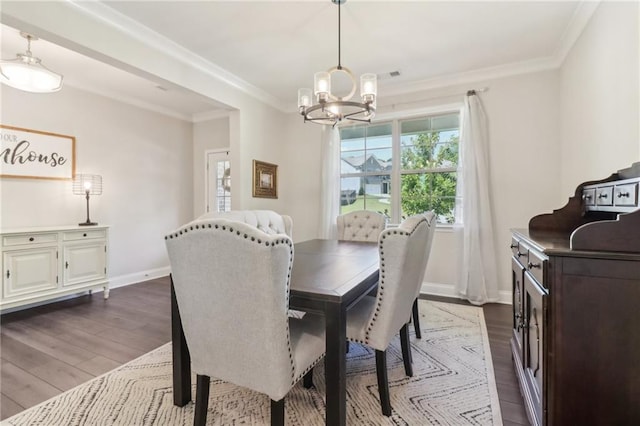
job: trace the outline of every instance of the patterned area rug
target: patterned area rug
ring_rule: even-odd
[[[502,425],[499,404],[482,308],[420,300],[422,340],[411,334],[415,377],[405,377],[398,337],[387,351],[388,372],[393,415],[388,418],[382,415],[379,403],[373,351],[352,343],[347,362],[347,424],[352,425]],[[171,346],[167,344],[121,367],[3,421],[1,425],[127,425],[193,425],[193,403],[181,408],[172,405]],[[212,379],[208,417],[208,425],[269,425],[270,404],[267,396]],[[324,393],[324,367],[321,362],[314,371],[315,389],[305,390],[299,382],[285,398],[287,425],[323,425],[325,412]]]

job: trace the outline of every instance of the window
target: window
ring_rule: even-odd
[[[453,224],[455,220],[459,135],[459,112],[451,113],[370,125],[361,125],[340,128],[341,146],[341,214],[360,209],[378,211],[388,216],[392,222],[399,222],[408,216],[429,210],[435,210],[439,223]]]

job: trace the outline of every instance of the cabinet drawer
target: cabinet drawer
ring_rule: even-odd
[[[518,239],[514,237],[512,237],[510,246],[513,256],[517,258],[518,257],[517,253],[519,252],[519,246],[520,244]]]
[[[634,207],[638,207],[638,182],[634,183],[621,185],[616,185],[614,191],[614,202],[616,206]]]
[[[534,277],[538,284],[544,287],[544,288],[548,288],[548,284],[546,279],[547,259],[545,256],[533,250],[529,250],[528,255],[528,260],[526,263],[526,270]]]
[[[63,233],[63,241],[74,241],[87,239],[106,238],[106,230],[102,229],[97,229],[95,230],[85,230],[71,231]]]
[[[613,186],[606,186],[602,187],[596,188],[596,205],[601,206],[613,206]]]
[[[53,233],[36,233],[32,234],[23,234],[11,235],[3,236],[3,246],[31,245],[35,244],[50,243],[55,243],[57,240],[57,234]]]
[[[596,192],[595,188],[591,188],[589,189],[584,189],[583,192],[583,196],[584,204],[587,206],[595,206]]]

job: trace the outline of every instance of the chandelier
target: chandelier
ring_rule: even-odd
[[[55,92],[61,89],[62,85],[63,76],[52,71],[45,67],[41,62],[40,58],[34,57],[31,52],[30,48],[32,40],[38,40],[38,38],[24,32],[20,32],[21,36],[27,39],[28,44],[26,53],[22,54],[18,53],[15,59],[4,60],[0,61],[0,81],[5,84],[20,90],[36,93],[46,93]]]
[[[361,102],[351,101],[356,89],[356,81],[351,71],[341,65],[340,49],[341,35],[341,24],[340,6],[347,0],[330,0],[338,6],[338,65],[326,71],[314,73],[314,90],[306,88],[298,89],[298,108],[305,121],[310,121],[315,123],[335,125],[343,120],[348,120],[364,122],[370,122],[375,114],[377,87],[377,75],[371,73],[363,74],[360,78],[360,88]],[[334,73],[343,73],[350,79],[352,86],[350,92],[344,96],[340,97],[331,92],[331,78]]]

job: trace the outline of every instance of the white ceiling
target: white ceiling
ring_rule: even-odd
[[[342,65],[351,69],[356,76],[367,71],[379,74],[379,96],[447,83],[453,77],[498,71],[505,72],[557,66],[586,23],[594,7],[592,3],[569,1],[470,1],[380,1],[350,0],[341,8],[342,28]],[[115,16],[134,33],[141,24],[166,39],[168,48],[176,45],[200,56],[217,69],[221,68],[277,99],[282,104],[295,108],[297,88],[312,86],[314,73],[337,65],[337,7],[327,0],[279,1],[211,1],[103,1],[104,10]],[[50,68],[64,74],[66,84],[179,116],[191,118],[224,107],[215,101],[160,81],[154,82],[47,42],[41,39],[32,44],[32,52]],[[26,50],[26,41],[19,36],[17,30],[2,26],[2,58],[6,59]],[[387,73],[400,70],[400,77],[391,78]],[[168,90],[157,89],[158,84]]]

